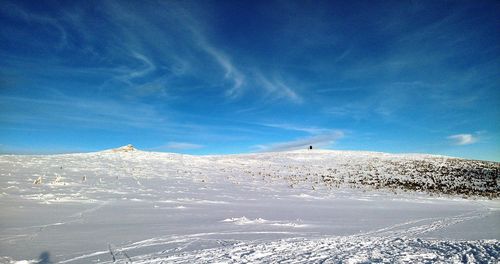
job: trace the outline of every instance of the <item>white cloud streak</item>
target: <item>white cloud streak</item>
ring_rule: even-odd
[[[231,99],[239,98],[243,92],[246,77],[244,73],[237,68],[228,55],[223,52],[212,44],[202,30],[202,28],[197,20],[190,14],[186,12],[180,12],[183,14],[178,17],[186,29],[190,32],[191,44],[199,49],[211,57],[224,71],[224,78],[232,82],[232,86],[225,92],[225,96]]]
[[[479,139],[478,137],[471,134],[455,134],[457,135],[453,135],[446,137],[450,140],[451,140],[453,145],[460,145],[458,146],[464,145],[468,145],[476,143]]]
[[[230,79],[233,83],[232,87],[226,91],[225,95],[229,98],[233,99],[238,97],[242,95],[243,89],[243,85],[245,81],[245,77],[231,62],[228,57],[207,43],[202,42],[201,48],[213,57],[224,70],[226,79]]]
[[[2,3],[2,10],[0,10],[0,14],[9,16],[14,18],[18,18],[22,19],[31,23],[37,23],[51,27],[55,29],[60,33],[60,39],[57,48],[62,48],[68,44],[67,41],[68,35],[66,31],[59,21],[56,19],[28,12],[24,10],[18,6],[7,2]],[[9,12],[1,12],[5,10]]]
[[[294,90],[277,77],[271,80],[259,72],[256,76],[256,81],[258,85],[259,85],[266,91],[267,95],[277,99],[285,99],[294,103],[300,104],[304,101],[301,96],[297,94]]]
[[[274,143],[254,146],[256,148],[261,152],[287,151],[294,150],[302,149],[306,149],[308,146],[312,146],[316,148],[321,148],[328,147],[335,143],[336,141],[344,136],[343,131],[335,130],[328,133],[307,137],[285,142]]]
[[[188,150],[199,149],[204,147],[203,145],[190,143],[184,142],[168,142],[165,146],[161,147],[162,149],[179,150]]]
[[[132,56],[141,61],[144,65],[145,66],[141,69],[136,71],[134,71],[129,74],[130,78],[135,78],[144,76],[153,71],[156,69],[155,65],[146,57],[144,55],[137,52],[133,52],[132,55]]]
[[[313,127],[307,127],[299,126],[291,124],[279,123],[275,124],[269,123],[267,124],[261,124],[261,125],[269,127],[282,129],[287,130],[305,132],[314,135],[322,134],[327,133],[331,131],[330,129],[321,128]]]
[[[166,12],[163,18],[144,16],[136,3],[124,4],[118,1],[105,1],[100,12],[107,18],[102,31],[96,31],[88,26],[93,19],[84,9],[62,12],[60,17],[42,16],[18,6],[12,5],[13,16],[40,24],[52,26],[61,32],[61,47],[76,45],[72,39],[83,39],[77,44],[83,47],[78,50],[92,61],[97,61],[103,70],[98,73],[108,78],[99,86],[99,90],[113,90],[116,85],[124,86],[128,91],[126,98],[150,96],[165,97],[166,93],[174,97],[173,89],[177,84],[180,77],[194,78],[205,85],[223,86],[222,95],[229,100],[235,100],[247,95],[252,96],[261,96],[268,100],[281,100],[299,104],[303,102],[303,97],[296,92],[296,84],[283,78],[284,72],[268,74],[259,70],[257,65],[248,64],[244,57],[245,69],[238,64],[230,52],[217,45],[216,39],[212,36],[203,11],[196,8],[188,9],[185,5],[173,2],[161,2],[157,8]],[[101,45],[100,35],[108,36],[106,45]],[[246,93],[250,88],[257,89],[262,93],[252,94]],[[89,73],[89,66],[78,69],[82,74]]]
[[[63,96],[51,99],[41,99],[22,97],[0,96],[0,102],[6,109],[15,114],[5,115],[0,115],[0,120],[7,123],[33,123],[50,125],[59,124],[77,124],[81,127],[91,127],[123,129],[123,126],[141,128],[161,125],[166,119],[157,113],[152,107],[141,104],[124,104],[116,101],[88,99]],[[33,112],[30,107],[36,107],[37,112]]]

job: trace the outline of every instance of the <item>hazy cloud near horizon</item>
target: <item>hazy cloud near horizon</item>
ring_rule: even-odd
[[[448,139],[452,140],[453,144],[458,145],[467,145],[476,143],[479,139],[477,136],[470,134],[459,134],[455,135],[452,135],[448,137]]]

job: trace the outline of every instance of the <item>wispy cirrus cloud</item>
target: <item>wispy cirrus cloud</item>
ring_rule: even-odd
[[[243,95],[245,83],[245,73],[240,70],[238,66],[234,64],[230,55],[214,45],[207,34],[203,24],[193,11],[185,8],[181,5],[171,2],[162,2],[159,7],[168,10],[169,18],[162,22],[170,26],[164,26],[160,27],[151,19],[143,16],[128,8],[121,7],[109,12],[115,20],[126,22],[128,24],[135,25],[139,24],[145,30],[140,31],[132,29],[125,29],[126,34],[130,41],[126,45],[138,46],[142,49],[153,49],[165,55],[166,59],[162,60],[161,63],[175,73],[182,73],[182,75],[191,74],[204,81],[208,81],[218,74],[211,65],[216,65],[223,73],[222,78],[229,82],[224,93],[228,99],[235,99]],[[167,45],[149,47],[150,43],[163,43]],[[152,40],[147,45],[139,38],[146,38],[146,40]],[[121,6],[113,1],[112,7]],[[172,44],[174,39],[180,44]],[[146,62],[146,57],[138,57]],[[170,65],[173,60],[177,65]],[[148,34],[143,32],[150,32],[156,34]]]
[[[208,43],[200,34],[196,34],[198,41],[198,45],[216,61],[223,69],[225,73],[224,78],[230,80],[232,83],[231,87],[225,92],[226,97],[233,99],[241,96],[243,92],[245,81],[245,76],[231,61],[228,56]]]
[[[259,145],[253,146],[260,152],[288,151],[292,150],[305,149],[311,145],[316,148],[323,148],[328,147],[335,143],[336,141],[344,136],[344,132],[338,130],[334,130],[327,133],[306,137],[284,142],[279,142]]]
[[[261,86],[265,91],[267,96],[274,99],[284,99],[294,103],[299,104],[303,102],[303,98],[293,89],[282,80],[276,77],[271,79],[267,77],[260,73],[256,73],[256,80],[257,84]]]
[[[170,141],[172,142],[168,142],[167,144],[155,149],[174,150],[189,150],[200,149],[206,147],[203,145],[186,142],[182,142]]]
[[[479,137],[477,135],[469,134],[457,134],[455,135],[451,135],[446,138],[450,140],[451,140],[453,145],[460,145],[458,146],[464,145],[468,145],[473,144],[479,141]]]
[[[264,126],[282,129],[287,130],[305,132],[313,135],[324,134],[332,131],[330,129],[315,127],[300,126],[292,124],[282,123],[266,123],[260,125]]]
[[[0,121],[10,124],[42,124],[46,126],[61,125],[83,127],[92,127],[120,129],[134,127],[139,128],[155,126],[164,126],[165,117],[159,115],[157,111],[150,106],[142,104],[127,104],[111,100],[100,100],[79,98],[67,96],[58,96],[51,98],[41,99],[26,97],[0,96],[0,102],[3,106],[6,112],[11,114],[0,115]]]
[[[343,130],[310,126],[305,126],[287,123],[261,123],[260,126],[284,130],[297,133],[298,132],[307,134],[307,136],[297,138],[292,140],[265,144],[262,144],[251,146],[259,152],[286,151],[291,150],[304,149],[312,145],[314,148],[327,148],[334,144],[339,139],[345,136],[345,132]]]
[[[131,79],[136,78],[142,77],[152,72],[156,69],[156,66],[151,62],[152,61],[142,54],[134,51],[133,53],[132,51],[132,56],[141,62],[143,65],[140,69],[133,71],[130,72],[127,77]]]
[[[279,71],[269,75],[258,63],[249,63],[244,57],[238,59],[244,63],[238,63],[230,50],[220,47],[206,23],[206,11],[191,6],[173,2],[161,2],[152,10],[153,5],[141,6],[133,2],[127,4],[112,0],[104,3],[96,15],[83,8],[62,11],[56,16],[52,14],[39,14],[35,11],[26,9],[21,5],[11,4],[14,11],[11,16],[42,25],[48,24],[59,30],[64,47],[73,49],[73,55],[86,57],[85,65],[65,63],[67,55],[60,57],[57,52],[51,53],[51,62],[59,62],[58,66],[63,71],[79,72],[82,77],[88,73],[95,74],[95,69],[99,68],[99,73],[103,79],[99,89],[109,91],[127,89],[126,98],[131,100],[134,96],[141,97],[165,97],[165,93],[175,97],[176,87],[187,79],[201,87],[213,86],[222,89],[221,95],[230,101],[243,98],[254,100],[279,100],[299,104],[303,102],[303,98],[296,90],[295,83],[286,79],[287,71]],[[165,12],[166,16],[144,16],[148,12],[156,13],[159,9]],[[97,31],[88,26],[97,21],[103,25]],[[259,94],[247,92],[256,89],[260,90]],[[77,38],[82,41],[76,43]]]
[[[55,29],[56,32],[58,32],[58,44],[54,46],[58,49],[64,48],[68,43],[68,35],[67,31],[59,20],[55,18],[38,14],[32,13],[23,9],[19,6],[5,1],[2,5],[2,9],[0,9],[0,14],[16,19],[20,19],[25,21],[29,23],[47,26],[51,30]]]

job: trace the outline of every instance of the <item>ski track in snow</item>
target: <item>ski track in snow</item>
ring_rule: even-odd
[[[498,261],[500,257],[500,243],[496,240],[466,241],[443,241],[417,238],[422,234],[444,228],[465,221],[481,218],[490,213],[487,209],[444,218],[429,218],[410,221],[357,235],[314,239],[299,236],[294,238],[265,242],[248,242],[207,238],[216,235],[234,235],[234,233],[206,233],[150,239],[133,243],[116,249],[117,252],[125,252],[155,246],[177,245],[167,250],[136,256],[129,258],[118,259],[116,263],[129,263],[129,259],[134,263],[369,263],[373,262],[390,263],[411,263],[422,262],[445,263],[493,263]],[[242,216],[241,218],[227,219],[225,222],[240,222],[244,224],[262,224],[268,221],[261,219],[250,220]],[[60,263],[70,263],[74,261],[96,256],[110,254],[106,251],[100,251],[66,260]],[[211,244],[216,246],[205,249],[183,252],[192,244]],[[101,263],[115,263],[110,261],[105,261]]]
[[[396,238],[392,239],[372,237],[360,239],[351,237],[343,237],[313,240],[297,238],[256,244],[250,243],[237,244],[230,246],[167,256],[161,256],[161,254],[151,254],[132,258],[133,263],[370,263],[374,262],[391,263],[420,263],[424,262],[443,263],[494,263],[498,261],[500,245],[497,241],[437,241],[417,239],[406,239]]]
[[[380,153],[356,152],[316,151],[199,157],[184,155],[123,150],[93,153],[45,156],[0,156],[0,209],[5,208],[14,216],[21,215],[30,219],[40,217],[40,221],[10,218],[0,231],[0,256],[6,254],[2,247],[12,248],[48,243],[53,235],[63,235],[74,228],[98,235],[100,231],[85,229],[109,224],[112,228],[139,227],[137,231],[125,229],[139,239],[124,239],[128,236],[111,231],[95,238],[100,244],[109,234],[124,240],[108,240],[107,246],[83,247],[88,238],[83,238],[82,249],[70,251],[57,251],[57,263],[332,263],[365,263],[369,262],[400,263],[440,262],[445,263],[496,263],[500,258],[500,245],[497,239],[467,240],[435,239],[427,235],[464,223],[476,223],[493,215],[500,206],[497,199],[490,202],[463,200],[454,196],[430,197],[423,187],[429,187],[432,193],[436,191],[435,178],[428,177],[429,170],[451,164],[460,172],[461,160],[445,157],[425,155],[392,155]],[[464,164],[470,172],[487,171],[483,183],[477,174],[469,184],[462,177],[456,182],[447,178],[440,182],[442,188],[455,188],[462,185],[474,194],[487,193],[489,197],[498,197],[499,189],[498,163],[479,163]],[[408,211],[416,215],[407,217],[397,216],[398,221],[389,224],[363,223],[355,213],[351,219],[331,221],[328,218],[343,217],[335,212],[351,213],[350,208],[377,214],[379,206],[385,212],[391,212],[387,207],[404,212],[406,203],[417,209]],[[412,188],[413,180],[423,193],[401,193],[401,189],[389,189],[400,180]],[[410,171],[408,175],[401,175],[401,170],[396,167],[402,164],[410,164],[408,168],[420,170],[415,164],[423,164],[427,171],[422,172]],[[17,262],[10,256],[0,257],[1,263],[38,263],[36,259]],[[143,237],[143,231],[154,231],[155,225],[165,229],[156,236]],[[445,206],[462,206],[453,213],[439,213]],[[378,186],[373,177],[389,182],[378,191],[370,187]],[[434,210],[426,217],[419,212],[428,206]],[[328,223],[341,224],[337,231],[328,229]],[[348,229],[351,221],[364,232]],[[206,233],[192,227],[207,225]],[[416,176],[419,172],[428,175],[422,180]],[[330,235],[343,230],[348,235]],[[169,225],[178,225],[178,229],[168,229]],[[317,211],[300,212],[315,207]],[[317,214],[318,218],[308,216],[311,212]],[[385,219],[383,214],[372,219]],[[54,215],[42,211],[49,208]],[[159,217],[150,221],[149,216]],[[108,216],[113,222],[105,222]],[[41,184],[34,184],[40,178]]]

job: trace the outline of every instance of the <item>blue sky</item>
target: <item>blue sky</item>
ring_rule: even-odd
[[[499,74],[500,36],[499,32],[500,2],[495,1],[106,1],[8,1],[0,0],[0,153],[58,153],[101,150],[131,143],[139,149],[197,154],[241,153],[295,149],[311,144],[315,147],[344,150],[364,150],[401,153],[428,153],[500,161],[500,103]]]

